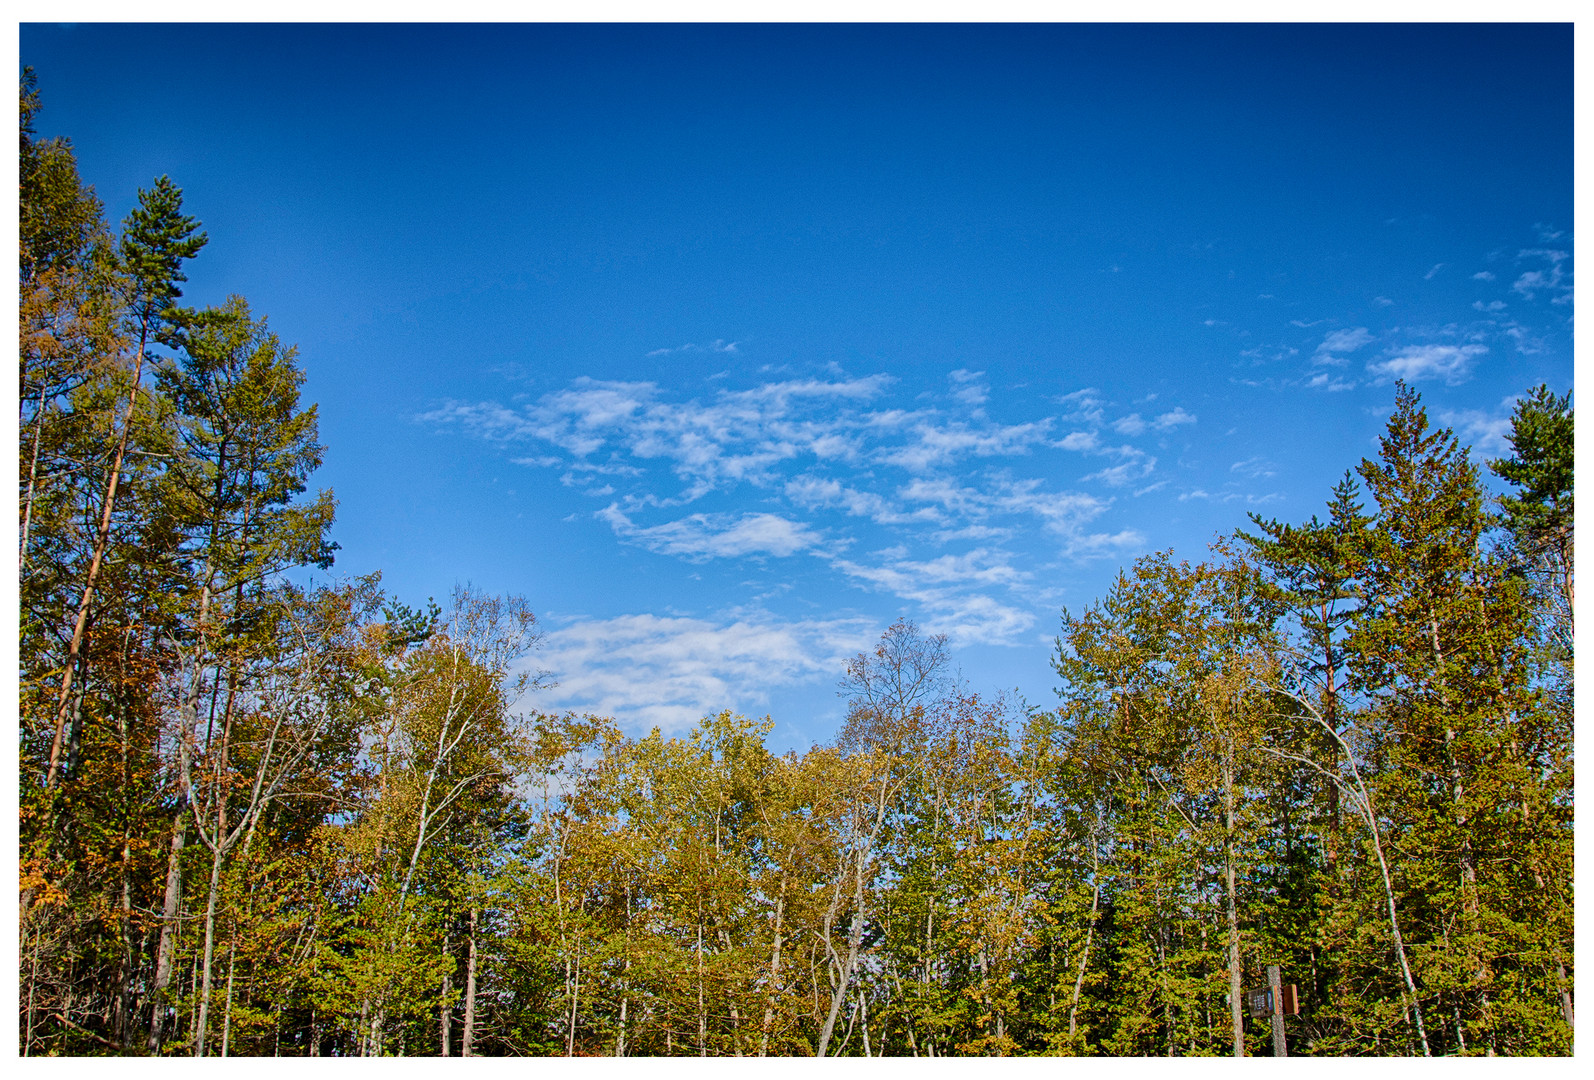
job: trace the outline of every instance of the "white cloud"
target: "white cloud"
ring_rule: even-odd
[[[1432,280],[1438,273],[1442,269],[1449,264],[1441,262],[1434,265],[1424,276],[1424,280]]]
[[[1004,477],[991,482],[983,489],[959,484],[945,478],[917,479],[899,489],[898,496],[908,502],[932,503],[963,520],[983,521],[994,515],[1026,515],[1036,517],[1049,531],[1066,538],[1076,537],[1080,528],[1108,508],[1106,503],[1092,496],[1076,492],[1048,492],[1040,489],[1044,481],[1037,479],[1016,480]]]
[[[840,508],[851,517],[866,517],[880,524],[895,525],[923,522],[934,524],[942,519],[931,507],[912,512],[906,512],[876,493],[849,487],[834,479],[805,474],[789,480],[784,487],[785,496],[804,509]]]
[[[1326,336],[1313,353],[1313,363],[1339,366],[1347,363],[1347,354],[1355,351],[1376,340],[1364,326],[1352,329],[1331,331]]]
[[[1472,280],[1487,281],[1492,281],[1496,280],[1496,275],[1488,270],[1483,270],[1472,275]]]
[[[866,619],[814,620],[782,623],[762,612],[732,617],[728,621],[635,614],[606,619],[552,620],[535,664],[552,672],[559,685],[538,695],[536,705],[612,716],[634,733],[656,725],[668,733],[684,732],[704,716],[726,709],[749,714],[768,703],[771,689],[840,677],[847,658],[870,645],[879,629]]]
[[[1094,388],[1087,388],[1056,398],[1058,405],[1073,406],[1072,410],[1061,417],[1064,422],[1093,425],[1098,425],[1103,421],[1102,401]]]
[[[933,419],[920,420],[913,425],[916,441],[909,445],[879,452],[879,460],[912,472],[923,472],[933,467],[948,464],[965,455],[983,457],[1027,454],[1033,444],[1044,441],[1051,426],[1051,418],[1013,425],[990,425],[974,428],[962,423],[936,424]]]
[[[1334,392],[1350,390],[1355,388],[1355,383],[1342,380],[1336,377],[1331,377],[1327,372],[1320,372],[1311,378],[1306,384],[1308,388],[1324,390],[1330,392]]]
[[[1547,345],[1544,339],[1532,333],[1518,323],[1513,322],[1503,328],[1503,332],[1514,341],[1517,352],[1524,355],[1536,355],[1546,351]]]
[[[1230,470],[1252,478],[1266,478],[1276,475],[1276,466],[1259,455],[1232,464]]]
[[[949,373],[949,380],[954,384],[953,397],[967,405],[977,407],[985,403],[989,398],[990,387],[981,381],[984,372],[971,372],[964,369],[959,369]]]
[[[1212,493],[1200,488],[1195,488],[1178,495],[1178,501],[1183,502],[1198,500],[1214,501],[1225,504],[1240,501],[1247,505],[1259,506],[1281,501],[1283,497],[1281,493],[1274,492],[1259,496],[1234,490],[1228,490]]]
[[[1531,271],[1525,272],[1512,284],[1512,289],[1529,300],[1533,299],[1536,293],[1557,283],[1553,269],[1550,275],[1540,271]]]
[[[1484,312],[1497,312],[1505,309],[1508,306],[1503,302],[1498,300],[1492,301],[1486,304],[1482,300],[1473,302],[1472,307],[1476,310]]]
[[[1012,567],[1010,553],[986,548],[977,548],[961,555],[949,555],[923,562],[904,558],[899,549],[875,553],[885,558],[874,566],[836,558],[832,564],[846,575],[871,587],[917,603],[927,611],[926,630],[945,633],[959,644],[1012,644],[1016,636],[1029,629],[1035,622],[1033,613],[1002,603],[980,590],[993,587],[1014,587],[1031,576]]]
[[[1512,285],[1513,290],[1528,300],[1533,300],[1539,292],[1547,291],[1553,293],[1552,302],[1561,303],[1569,301],[1571,293],[1571,286],[1563,283],[1562,262],[1570,257],[1566,251],[1548,249],[1528,249],[1519,252],[1518,259],[1537,259],[1548,263],[1548,270],[1532,270],[1522,273]]]
[[[1474,360],[1490,351],[1486,346],[1475,344],[1457,346],[1451,345],[1430,344],[1406,346],[1390,353],[1383,359],[1370,362],[1366,369],[1383,381],[1402,379],[1409,381],[1440,378],[1450,385],[1456,385],[1466,380]]]
[[[1181,407],[1177,407],[1173,410],[1159,415],[1151,424],[1160,431],[1167,431],[1181,425],[1197,423],[1197,417],[1193,414],[1187,412]]]
[[[820,537],[803,524],[770,513],[749,513],[735,519],[725,514],[695,514],[686,518],[650,527],[637,527],[614,503],[594,514],[609,524],[619,536],[659,553],[679,556],[695,562],[714,557],[737,557],[763,555],[786,557],[819,544]]]
[[[1246,349],[1240,351],[1239,355],[1253,361],[1253,366],[1259,366],[1266,363],[1275,363],[1297,355],[1299,350],[1291,346],[1283,345],[1259,345],[1254,347]]]
[[[852,377],[837,369],[824,379],[777,376],[739,391],[712,381],[699,397],[686,399],[655,382],[581,378],[523,404],[447,402],[422,419],[514,448],[518,463],[549,469],[574,491],[601,498],[596,514],[622,543],[695,565],[728,559],[726,575],[741,574],[736,561],[814,556],[803,565],[826,568],[832,580],[894,595],[927,626],[965,642],[1012,643],[1037,623],[1037,560],[1121,558],[1146,545],[1140,532],[1100,520],[1115,503],[1108,495],[1056,489],[1042,474],[1058,467],[1049,455],[1027,476],[989,467],[993,458],[1034,458],[1037,447],[1067,449],[1101,458],[1088,480],[1143,495],[1160,487],[1148,480],[1158,461],[1124,439],[1175,430],[1198,419],[1182,407],[1122,416],[1106,428],[1107,401],[1089,387],[1014,422],[998,422],[983,413],[992,392],[983,372],[962,368],[947,374],[950,404],[926,392],[914,408],[891,408],[889,376]],[[641,714],[680,725],[728,704],[703,690],[647,704],[604,668],[569,701],[654,711]],[[863,522],[894,531],[903,546],[858,557],[872,531]],[[591,641],[626,628],[612,622],[583,624]],[[665,646],[639,639],[633,647],[655,657]],[[676,509],[713,494],[713,513],[705,505]],[[643,622],[625,624],[639,636]]]
[[[1480,456],[1500,456],[1508,451],[1511,428],[1511,418],[1510,407],[1515,399],[1508,398],[1505,403],[1508,410],[1502,415],[1491,416],[1479,410],[1471,409],[1441,411],[1437,417],[1440,423],[1453,429],[1461,440],[1472,447],[1473,451]]]
[[[706,347],[690,343],[675,348],[660,348],[649,351],[645,355],[650,358],[684,352],[702,352],[707,351],[727,353],[738,353],[737,346],[739,342],[726,342],[722,339],[718,339]]]
[[[1110,466],[1083,478],[1085,480],[1097,480],[1110,487],[1122,487],[1149,475],[1155,466],[1156,458],[1144,455],[1139,455],[1114,466]]]
[[[1372,303],[1376,306],[1385,307],[1394,305],[1394,300],[1380,295],[1373,298]]]

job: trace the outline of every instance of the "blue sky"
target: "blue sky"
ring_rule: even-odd
[[[707,710],[773,713],[781,747],[828,739],[840,719],[840,665],[900,614],[948,635],[969,685],[1052,701],[1049,657],[1061,607],[1086,607],[1135,556],[1165,547],[1193,560],[1252,511],[1297,521],[1319,510],[1337,477],[1372,451],[1401,376],[1483,456],[1499,452],[1513,396],[1542,381],[1561,391],[1572,382],[1572,40],[1569,26],[540,27],[23,25],[20,56],[40,77],[42,133],[71,136],[84,174],[119,220],[141,186],[168,172],[213,240],[190,268],[189,300],[212,304],[239,293],[300,351],[328,452],[317,482],[338,494],[338,574],[381,570],[388,588],[413,604],[463,581],[529,597],[548,633],[538,661],[560,680],[537,704],[609,712],[633,729],[683,730]]]

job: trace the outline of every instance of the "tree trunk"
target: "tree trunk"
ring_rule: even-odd
[[[213,860],[204,925],[204,938],[201,985],[198,1005],[199,1009],[193,1044],[193,1055],[198,1058],[204,1056],[211,988],[215,913],[219,891],[220,872],[222,863],[222,852],[219,843],[213,850]]]
[[[104,504],[82,598],[80,602],[64,668],[57,710],[56,722],[45,785],[47,791],[53,789],[57,779],[74,673],[81,660],[81,648],[100,570],[107,546],[115,501],[141,381],[148,327],[141,328],[140,343],[134,367],[133,380],[104,498]]]
[[[42,436],[42,427],[47,405],[46,388],[41,385],[34,426],[29,477],[24,500],[24,507],[19,550],[19,573],[25,568],[28,542],[30,534],[31,518],[35,495],[39,452]]]
[[[224,1058],[229,1057],[230,1047],[230,1022],[232,1010],[236,961],[236,918],[232,924],[230,936],[227,984],[224,1009],[223,1036],[220,1056]]]
[[[1283,1003],[1281,973],[1279,965],[1269,965],[1267,970],[1272,1002],[1271,1021],[1271,1032],[1275,1057],[1288,1057],[1283,1018]]]
[[[775,1002],[779,987],[784,905],[787,875],[783,869],[775,913],[774,934],[770,978],[770,989],[762,1024],[759,1057],[767,1056],[773,1020]]]
[[[1241,971],[1233,840],[1235,827],[1234,816],[1232,745],[1224,758],[1223,779],[1225,795],[1225,844],[1227,915],[1229,934],[1229,971],[1233,1056],[1238,1058],[1245,1057],[1244,1026],[1242,1011],[1242,975]]]
[[[452,1008],[449,998],[451,987],[451,980],[449,974],[444,974],[442,978],[441,990],[439,1002],[439,1057],[450,1057],[451,1029],[451,1014]]]
[[[461,1057],[473,1057],[473,1044],[475,1032],[475,1008],[477,977],[477,931],[478,909],[473,907],[469,914],[469,937],[467,957],[464,1014],[464,1024],[462,1036]]]
[[[182,803],[175,816],[169,853],[168,866],[154,982],[151,995],[153,1005],[148,1047],[151,1054],[158,1054],[162,1045],[167,993],[170,981],[181,888],[181,855],[185,842],[187,805]]]
[[[1099,878],[1094,882],[1091,913],[1087,928],[1086,938],[1072,995],[1069,1016],[1069,1036],[1071,1041],[1075,1036],[1077,1016],[1082,990],[1083,981],[1087,968],[1093,943],[1093,935],[1099,908],[1100,887]],[[1096,867],[1096,873],[1099,874],[1099,863]]]
[[[863,930],[863,857],[860,852],[856,874],[855,908],[847,942],[847,955],[839,973],[839,982],[833,993],[830,1008],[822,1030],[816,1056],[826,1056],[835,1025],[855,968]]]

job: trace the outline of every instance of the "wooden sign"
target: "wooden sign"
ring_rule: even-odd
[[[1251,1018],[1267,1017],[1273,1015],[1273,993],[1271,988],[1264,987],[1246,991],[1244,995]]]
[[[1288,984],[1281,987],[1280,1011],[1284,1015],[1299,1015],[1299,1000],[1297,986],[1293,984]]]

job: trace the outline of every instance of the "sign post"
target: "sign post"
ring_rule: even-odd
[[[1281,984],[1280,966],[1270,964],[1267,969],[1270,998],[1270,1010],[1274,1057],[1287,1057],[1287,1052],[1283,1020],[1284,1006],[1284,996]]]

